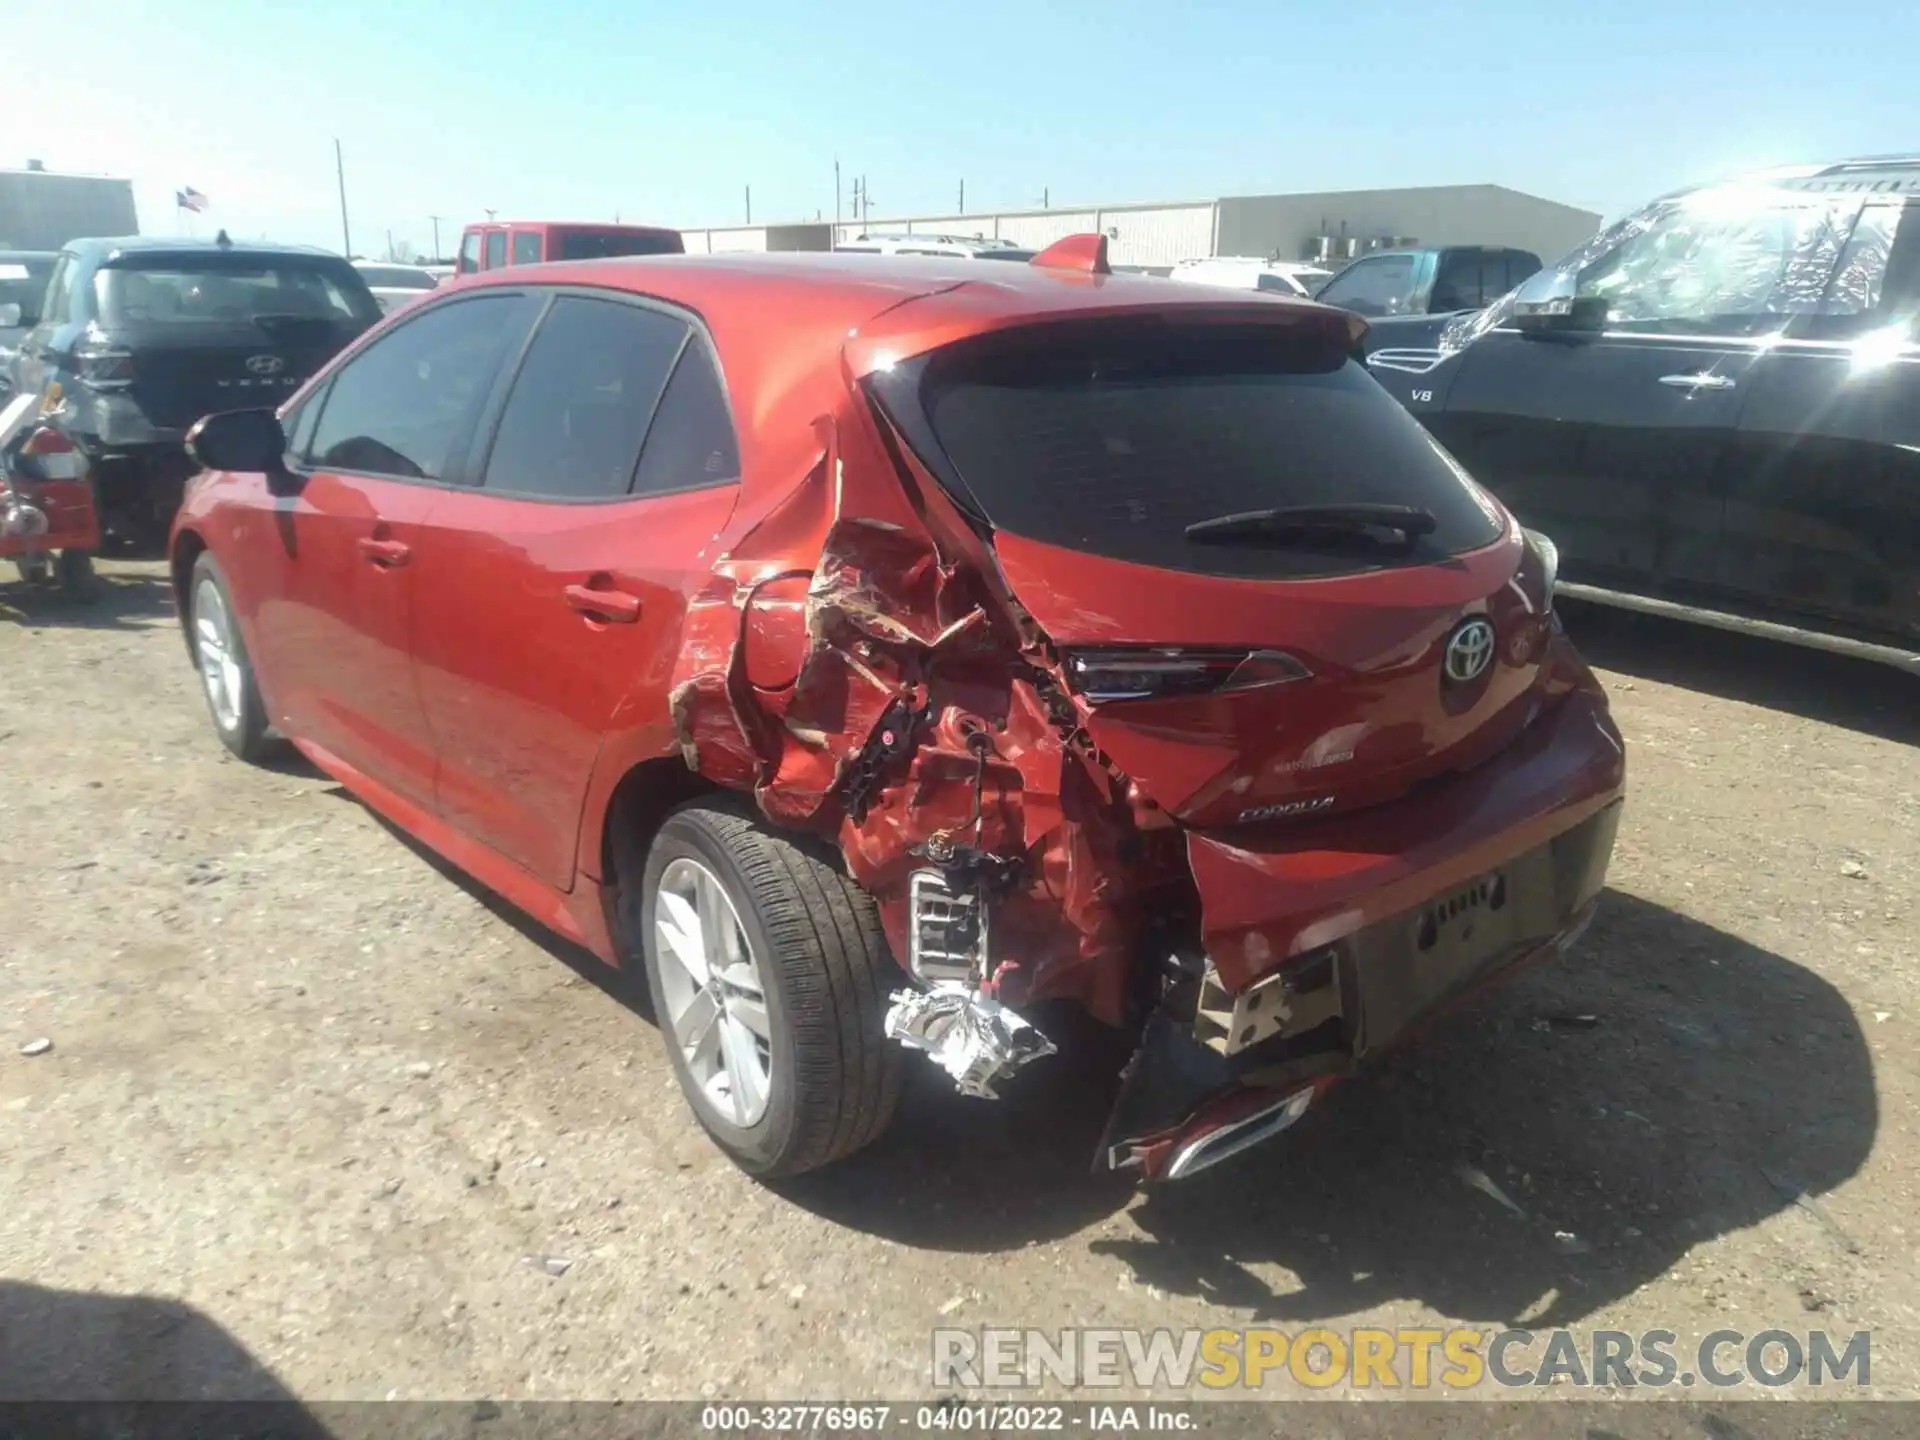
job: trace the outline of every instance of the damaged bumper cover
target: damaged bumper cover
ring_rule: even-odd
[[[1206,911],[1206,959],[1200,971],[1151,1018],[1124,1081],[1094,1164],[1161,1180],[1190,1175],[1294,1124],[1324,1089],[1484,986],[1573,946],[1591,921],[1618,830],[1624,775],[1617,734],[1597,693],[1575,693],[1506,756],[1454,782],[1422,834],[1392,833],[1396,817],[1360,815],[1257,848],[1194,834],[1189,841]]]

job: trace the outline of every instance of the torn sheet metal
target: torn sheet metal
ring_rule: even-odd
[[[1039,634],[1006,587],[991,552],[911,458],[887,451],[871,417],[852,413],[817,423],[818,456],[791,495],[732,542],[690,602],[670,691],[672,718],[685,763],[716,783],[751,792],[769,819],[836,838],[853,879],[876,898],[895,954],[911,954],[910,876],[933,866],[951,886],[990,901],[996,953],[980,984],[987,994],[1013,1005],[1050,997],[1073,998],[1112,1024],[1123,1020],[1145,872],[1162,871],[1177,883],[1186,863],[1173,831],[1141,847],[1134,816],[1137,798],[1096,754]]]
[[[960,1093],[980,1098],[998,1098],[995,1086],[1020,1067],[1056,1052],[1054,1044],[1019,1015],[990,997],[957,985],[941,985],[925,991],[904,989],[894,992],[885,1021],[885,1034],[911,1048],[924,1051],[953,1078]]]

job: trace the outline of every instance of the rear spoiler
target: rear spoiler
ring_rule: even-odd
[[[1100,275],[1112,274],[1108,258],[1107,239],[1103,234],[1089,232],[1068,235],[1047,246],[1028,262],[1032,266]]]

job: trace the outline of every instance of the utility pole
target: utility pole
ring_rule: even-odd
[[[871,204],[870,188],[864,175],[862,176],[861,193],[862,219],[863,223],[870,216]]]
[[[745,188],[745,223],[751,226],[751,188],[749,184]]]
[[[842,217],[842,185],[840,163],[837,156],[834,161],[835,191],[835,223],[837,227]]]
[[[344,168],[341,142],[336,137],[336,165],[343,238],[343,252],[349,259],[352,255],[346,194],[344,179]]]
[[[436,263],[440,260],[442,253],[440,249],[439,223],[442,217],[432,214],[429,218],[433,228],[433,248],[432,255]]]
[[[958,204],[957,213],[961,214],[965,214],[965,182],[963,177],[959,183]]]
[[[385,230],[386,240],[386,259],[393,262],[396,258],[391,227]]]

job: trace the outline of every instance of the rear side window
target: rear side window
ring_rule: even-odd
[[[539,264],[542,259],[542,235],[538,232],[517,232],[513,235],[512,246],[512,264]]]
[[[485,486],[489,490],[570,500],[604,499],[627,494],[643,440],[675,362],[690,333],[687,324],[670,315],[614,301],[562,295],[554,303],[533,342],[507,401],[486,467]]]
[[[740,466],[737,444],[723,388],[707,346],[696,340],[688,346],[665,393],[648,434],[633,488],[635,494],[658,494],[730,481],[739,478]]]
[[[78,265],[72,256],[63,254],[58,262],[48,283],[43,303],[39,311],[42,322],[58,326],[69,323],[72,298],[72,278]]]
[[[332,382],[314,431],[310,454],[316,467],[420,480],[441,480],[464,452],[502,359],[524,337],[535,306],[525,295],[483,295],[427,308],[378,338],[344,364]]]
[[[942,482],[994,528],[1065,548],[1173,570],[1255,578],[1288,579],[1356,572],[1392,563],[1428,563],[1491,543],[1500,534],[1497,517],[1418,422],[1323,333],[1308,326],[1201,322],[1158,317],[1078,321],[1014,329],[948,347],[873,378],[875,397]],[[1415,546],[1388,554],[1358,546],[1331,554],[1258,539],[1203,544],[1183,533],[1192,523],[1247,511],[1349,502],[1413,505],[1433,512],[1437,528]]]
[[[627,256],[684,253],[683,241],[677,232],[638,233],[611,231],[557,230],[553,234],[554,259],[562,261],[614,258]]]
[[[486,234],[485,245],[486,269],[500,268],[505,262],[507,237],[505,231],[494,231]]]

